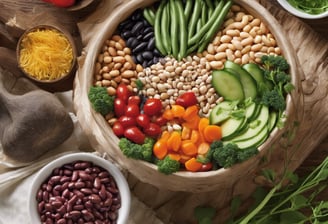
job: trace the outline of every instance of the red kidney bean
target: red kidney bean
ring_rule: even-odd
[[[121,199],[115,182],[112,176],[106,170],[101,167],[97,166],[90,162],[82,161],[77,161],[52,170],[52,175],[42,184],[37,192],[36,199],[38,203],[37,209],[40,215],[41,223],[62,223],[66,224],[75,223],[116,223],[118,215],[118,210],[121,205]]]

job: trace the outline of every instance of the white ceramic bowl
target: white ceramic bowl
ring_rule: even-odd
[[[290,13],[298,17],[305,19],[321,19],[327,17],[328,17],[328,11],[325,12],[320,14],[315,15],[307,13],[303,11],[299,10],[294,7],[286,0],[278,0],[278,3],[286,10]]]
[[[129,215],[130,210],[131,198],[129,187],[127,182],[125,178],[119,169],[109,161],[90,153],[74,153],[62,156],[54,160],[45,166],[38,172],[34,178],[30,187],[30,194],[28,200],[29,211],[30,217],[30,223],[36,224],[40,223],[40,216],[37,209],[38,206],[36,198],[37,193],[41,185],[51,174],[54,169],[62,167],[64,164],[68,164],[77,161],[87,161],[91,162],[96,165],[105,169],[110,173],[115,180],[120,193],[121,201],[121,207],[119,208],[118,215],[117,224],[123,224],[127,223]]]

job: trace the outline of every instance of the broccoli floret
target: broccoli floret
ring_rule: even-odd
[[[274,90],[271,90],[264,92],[262,96],[262,100],[261,102],[265,105],[272,108],[277,111],[281,111],[285,110],[286,106],[285,98],[281,94],[277,89],[272,89]]]
[[[89,91],[88,96],[93,108],[104,116],[113,111],[114,96],[109,96],[105,87],[96,86],[92,86]]]
[[[152,149],[155,142],[154,139],[147,137],[146,139],[145,137],[145,142],[141,145],[134,143],[126,138],[121,138],[119,142],[119,147],[125,156],[135,159],[142,160],[150,162],[152,161]]]
[[[268,70],[276,70],[285,71],[289,69],[289,65],[285,58],[283,56],[267,55],[263,55],[261,58],[261,62],[262,62],[265,69]]]
[[[214,151],[213,154],[213,161],[222,167],[227,168],[237,163],[240,163],[244,161],[257,154],[258,152],[257,148],[253,148],[241,149],[237,146],[237,144],[230,142],[225,145],[223,145],[223,143],[219,141],[215,141],[210,145],[212,146]]]
[[[162,173],[167,175],[171,174],[180,170],[180,163],[177,161],[173,159],[172,159],[168,156],[167,156],[162,160],[158,160],[157,164],[158,168],[158,171]]]
[[[198,222],[198,224],[211,224],[214,222],[212,221],[215,216],[216,212],[216,209],[212,207],[198,206],[194,209],[194,214]]]

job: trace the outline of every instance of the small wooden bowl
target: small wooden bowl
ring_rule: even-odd
[[[39,87],[52,92],[61,91],[65,91],[72,88],[72,83],[75,75],[77,62],[77,51],[75,43],[70,33],[63,29],[59,27],[52,25],[39,25],[26,30],[19,39],[16,49],[16,54],[18,66],[23,73],[26,77],[34,82]],[[69,42],[72,49],[73,56],[72,61],[67,73],[60,77],[56,79],[45,79],[41,80],[28,73],[20,64],[20,53],[22,49],[22,42],[27,35],[32,32],[39,30],[47,30],[47,29],[56,31],[66,37]]]

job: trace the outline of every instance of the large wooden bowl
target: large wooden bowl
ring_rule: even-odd
[[[251,14],[261,19],[268,27],[275,37],[278,44],[291,67],[292,82],[296,87],[292,94],[287,96],[287,107],[286,111],[287,117],[286,126],[282,129],[275,129],[264,144],[260,148],[260,154],[240,164],[238,164],[228,169],[221,169],[214,171],[196,173],[181,171],[171,175],[164,175],[158,172],[155,165],[146,162],[130,159],[123,155],[118,146],[119,139],[115,136],[103,116],[93,110],[88,99],[87,93],[93,82],[95,62],[103,44],[113,33],[118,25],[138,8],[142,8],[155,2],[151,0],[137,1],[130,1],[118,7],[109,15],[102,25],[104,27],[99,32],[95,33],[86,49],[86,55],[75,79],[74,96],[74,105],[77,115],[82,127],[95,150],[108,153],[111,158],[121,167],[127,170],[138,179],[142,182],[150,184],[161,189],[177,191],[200,192],[204,192],[221,189],[228,189],[241,177],[255,170],[260,165],[261,159],[269,150],[278,147],[282,134],[292,127],[296,121],[300,120],[303,113],[303,108],[302,93],[300,83],[301,70],[294,52],[285,32],[272,15],[256,1],[237,0],[233,1],[244,8]]]

